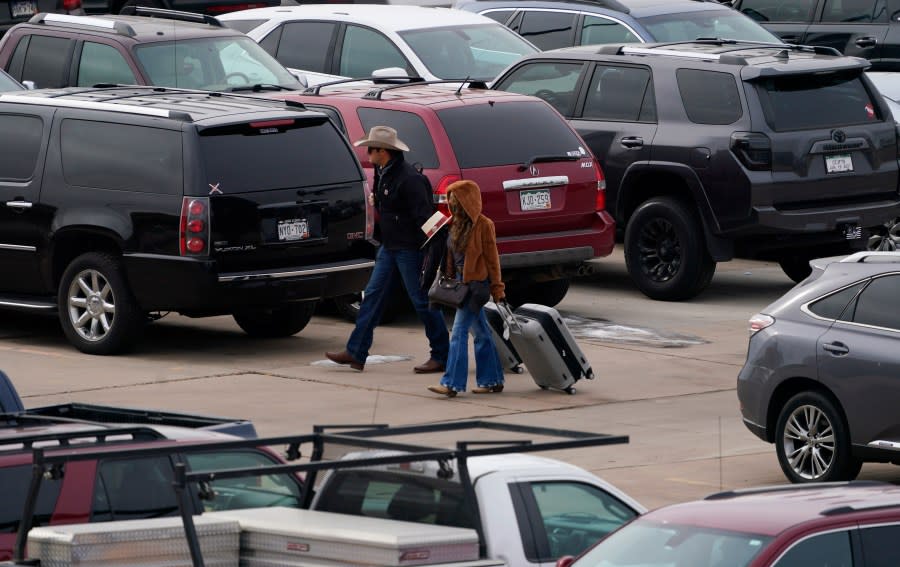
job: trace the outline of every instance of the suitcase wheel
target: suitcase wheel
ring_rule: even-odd
[[[511,368],[511,371],[516,374],[523,374],[524,372],[524,368],[520,365],[516,365],[515,367]]]
[[[576,391],[575,387],[571,386],[564,390],[566,393],[572,395],[576,393]]]
[[[585,377],[588,379],[592,380],[595,377],[593,371],[588,371]]]

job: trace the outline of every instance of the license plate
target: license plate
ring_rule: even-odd
[[[34,15],[37,11],[36,1],[32,0],[21,0],[12,2],[10,5],[11,16],[14,18]]]
[[[521,210],[525,211],[538,210],[546,210],[551,208],[551,202],[550,191],[546,189],[542,190],[538,190],[524,191],[520,192],[520,198]]]
[[[278,237],[279,241],[292,241],[305,239],[309,237],[309,227],[307,219],[290,219],[278,221],[277,227]]]
[[[846,154],[825,156],[826,173],[831,173],[850,172],[854,170],[851,155]]]

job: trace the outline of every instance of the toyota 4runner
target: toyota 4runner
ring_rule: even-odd
[[[0,96],[0,263],[0,307],[39,311],[57,311],[66,336],[80,351],[108,355],[134,343],[142,326],[154,314],[175,311],[191,317],[230,314],[247,333],[258,336],[290,336],[306,327],[317,299],[362,290],[373,265],[370,246],[366,243],[367,217],[363,173],[348,143],[326,115],[292,104],[249,97],[142,87],[69,89]]]
[[[898,134],[889,109],[863,72],[870,64],[864,59],[842,56],[830,48],[744,43],[724,39],[670,44],[586,46],[536,54],[520,61],[497,78],[493,88],[544,97],[569,119],[600,162],[606,176],[609,209],[624,232],[625,255],[629,273],[642,292],[655,299],[684,300],[701,292],[712,278],[716,263],[741,255],[778,260],[788,276],[798,281],[810,273],[809,260],[865,247],[864,231],[898,216]]]

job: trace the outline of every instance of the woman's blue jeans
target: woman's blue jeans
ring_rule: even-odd
[[[440,382],[444,386],[459,392],[465,392],[468,378],[468,339],[470,328],[474,337],[474,351],[476,367],[476,384],[480,387],[490,387],[504,383],[504,377],[502,367],[483,308],[475,312],[466,307],[457,310],[451,333],[449,355],[447,360],[445,373]]]

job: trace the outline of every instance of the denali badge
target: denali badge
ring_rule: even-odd
[[[846,135],[844,131],[838,129],[834,129],[831,133],[832,140],[840,145],[846,141]]]

